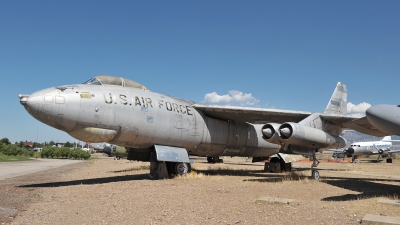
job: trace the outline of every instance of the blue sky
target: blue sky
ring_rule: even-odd
[[[13,141],[75,141],[69,135],[41,123],[32,118],[19,103],[18,94],[30,94],[38,90],[58,85],[81,83],[95,76],[105,74],[130,78],[143,84],[153,91],[199,102],[210,101],[206,96],[213,96],[223,100],[218,104],[244,105],[258,107],[323,112],[338,81],[344,82],[348,89],[348,101],[359,107],[353,113],[365,110],[369,105],[382,104],[400,104],[398,84],[400,69],[400,16],[398,12],[400,1],[175,1],[20,1],[0,1],[0,66],[2,106],[0,110],[0,138],[6,137]]]

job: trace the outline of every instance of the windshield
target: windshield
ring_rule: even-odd
[[[135,88],[144,90],[148,90],[146,87],[139,83],[132,80],[120,77],[110,76],[97,76],[82,84],[99,85],[109,85],[126,87],[131,88]]]

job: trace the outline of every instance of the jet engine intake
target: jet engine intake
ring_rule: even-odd
[[[327,148],[342,148],[346,146],[346,141],[343,137],[339,136],[332,135],[322,130],[311,127],[301,125],[297,123],[289,122],[281,125],[278,129],[279,133],[280,133],[280,137],[285,144],[295,145],[307,147],[314,149]]]

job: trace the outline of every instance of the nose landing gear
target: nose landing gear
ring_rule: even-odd
[[[316,150],[313,150],[313,156],[312,154],[313,159],[313,163],[311,167],[311,173],[312,171],[311,175],[313,179],[318,180],[319,180],[320,177],[319,172],[317,169],[313,169],[318,166],[319,162],[320,163],[316,157]]]

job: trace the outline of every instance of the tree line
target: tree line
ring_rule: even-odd
[[[90,153],[79,148],[75,148],[63,147],[59,148],[54,146],[47,146],[43,147],[41,152],[32,151],[16,145],[12,145],[7,138],[0,139],[0,155],[17,156],[33,157],[37,158],[41,157],[42,158],[60,158],[79,159],[83,159],[85,160],[91,157]]]

